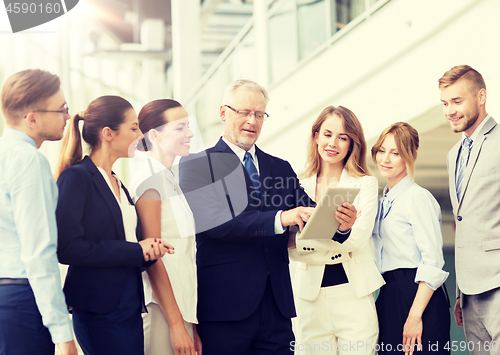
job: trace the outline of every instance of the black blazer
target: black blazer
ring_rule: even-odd
[[[180,184],[195,217],[197,233],[198,302],[198,320],[203,321],[228,321],[245,319],[256,310],[263,296],[267,281],[270,280],[274,297],[281,312],[287,318],[295,317],[295,312],[289,270],[289,262],[287,246],[289,233],[287,228],[284,234],[275,235],[274,225],[276,213],[280,210],[287,210],[300,206],[314,206],[314,202],[309,198],[300,185],[296,175],[288,162],[265,153],[256,147],[260,171],[260,196],[255,194],[249,177],[239,159],[221,138],[216,146],[200,153],[183,158],[180,165]]]
[[[139,244],[126,241],[121,211],[115,197],[101,174],[90,158],[86,156],[80,164],[65,169],[58,178],[59,197],[56,212],[58,232],[58,245],[57,252],[60,263],[70,265],[67,273],[64,289],[67,304],[70,308],[98,313],[108,313],[116,307],[126,283],[126,279],[132,275],[137,278],[140,288],[139,293],[144,304],[141,272],[143,267],[152,264],[144,262],[142,249]],[[138,217],[137,230],[137,237],[140,241],[140,222]],[[131,205],[133,203],[127,191],[122,184]]]

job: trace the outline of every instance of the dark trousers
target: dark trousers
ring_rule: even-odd
[[[270,281],[268,280],[264,294],[260,304],[255,312],[246,319],[238,321],[229,321],[201,322],[196,326],[203,345],[203,355],[276,355],[293,354],[290,343],[295,340],[292,329],[291,320],[283,316],[277,306],[271,287]]]
[[[85,311],[73,310],[73,324],[76,337],[85,355],[144,355],[144,345],[143,326],[141,312],[142,308],[140,295],[139,284],[135,275],[131,274],[128,278],[120,300],[116,307],[112,312],[105,314],[101,314]]]
[[[55,345],[52,343],[50,334],[47,328],[43,325],[41,315],[35,302],[33,291],[29,285],[0,285],[0,355],[54,355],[55,349]]]
[[[383,274],[386,284],[380,289],[380,293],[376,303],[377,312],[379,323],[379,348],[378,354],[402,354],[403,328],[418,289],[418,284],[414,282],[416,269],[397,269]],[[423,329],[422,338],[422,351],[413,353],[418,355],[429,354],[437,355],[451,353],[444,348],[450,346],[450,321],[449,302],[441,286],[433,294],[422,316]]]

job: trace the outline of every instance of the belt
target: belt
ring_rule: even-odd
[[[11,284],[18,285],[29,285],[29,282],[27,278],[0,278],[0,285],[13,285]]]

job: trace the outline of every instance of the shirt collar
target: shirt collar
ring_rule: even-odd
[[[478,136],[486,122],[490,119],[491,116],[488,114],[478,127],[477,127],[469,138],[470,139],[474,142]],[[465,132],[462,132],[462,144],[465,137],[466,137]]]
[[[410,179],[408,175],[407,175],[397,183],[393,188],[388,191],[388,186],[385,186],[384,191],[384,195],[388,200],[392,201],[409,186],[414,183],[414,181]]]
[[[27,143],[32,145],[33,146],[37,149],[38,149],[38,147],[33,138],[32,138],[27,134],[26,133],[16,129],[12,128],[6,127],[3,132],[2,137],[5,139],[19,140]]]
[[[174,175],[172,171],[171,170],[166,168],[162,163],[155,158],[151,156],[147,157],[150,159],[152,165],[155,172],[156,173],[161,172],[164,177],[171,182],[171,183],[176,184],[176,180]]]
[[[222,137],[223,141],[227,144],[232,151],[237,155],[241,162],[243,162],[246,151],[243,149],[230,142],[223,136]],[[255,163],[256,159],[255,152],[256,151],[255,147],[255,143],[248,151]]]

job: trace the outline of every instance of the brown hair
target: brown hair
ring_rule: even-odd
[[[151,150],[151,143],[149,139],[149,130],[154,129],[161,130],[162,126],[169,122],[166,111],[172,108],[183,107],[180,103],[171,99],[158,99],[160,100],[155,100],[148,103],[142,108],[138,115],[139,127],[143,133],[144,137],[141,144],[138,144],[137,149],[141,151],[147,151]]]
[[[129,109],[133,109],[132,105],[122,97],[116,96],[101,96],[91,102],[86,110],[75,115],[69,121],[68,128],[63,138],[61,152],[56,169],[55,176],[56,180],[62,171],[67,167],[75,165],[81,162],[82,158],[82,145],[81,138],[90,145],[91,151],[101,145],[100,135],[103,128],[108,127],[114,131],[118,130],[120,125],[125,121],[125,115]],[[82,119],[84,121],[82,132],[80,135],[79,123]]]
[[[486,89],[485,81],[480,73],[471,67],[467,65],[460,65],[452,68],[446,72],[444,74],[438,81],[439,85],[439,89],[442,89],[452,85],[462,78],[468,81],[471,94],[475,96],[481,89]]]
[[[384,130],[371,150],[372,159],[376,164],[376,156],[384,141],[389,134],[393,134],[398,152],[401,157],[406,164],[407,172],[413,180],[415,173],[415,162],[419,145],[419,136],[417,130],[409,124],[405,122],[397,122],[388,127]]]
[[[341,118],[345,131],[351,142],[349,151],[344,160],[344,167],[349,174],[353,176],[360,176],[369,175],[366,163],[366,153],[367,149],[362,126],[355,114],[350,110],[342,106],[335,107],[333,106],[327,106],[320,114],[312,126],[310,139],[308,149],[308,157],[306,165],[306,177],[309,177],[320,172],[321,166],[321,158],[318,152],[318,146],[316,142],[316,134],[319,134],[322,125],[331,115],[336,115]]]
[[[60,80],[58,76],[39,69],[28,69],[17,73],[9,77],[4,84],[1,95],[2,106],[2,110],[7,120],[14,124],[24,116],[27,111],[46,108],[46,100],[57,93],[60,89]]]

